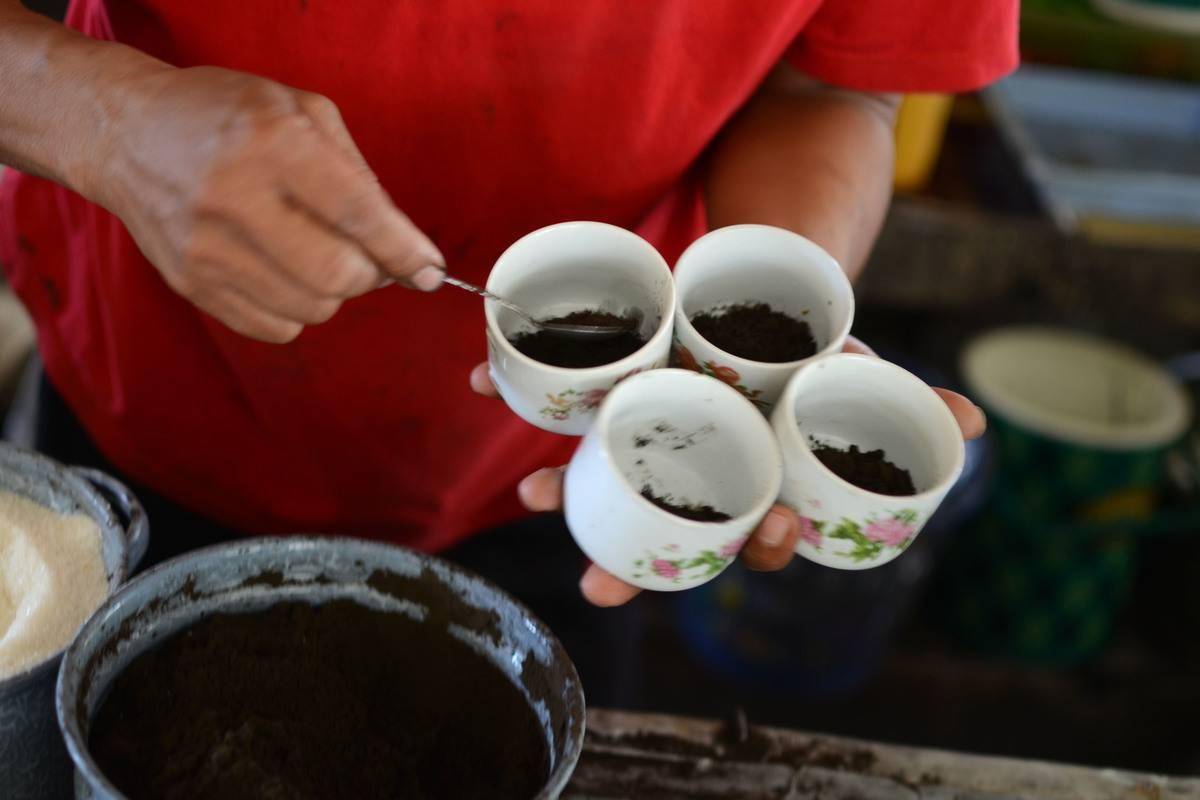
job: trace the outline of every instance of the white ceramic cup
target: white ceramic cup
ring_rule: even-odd
[[[841,351],[855,315],[852,287],[840,265],[823,249],[803,236],[777,227],[746,224],[717,229],[695,241],[680,257],[674,270],[678,299],[674,335],[676,364],[706,374],[732,385],[767,414],[795,369],[817,356]],[[709,343],[695,329],[689,318],[716,307],[757,301],[808,323],[818,349],[810,359],[781,363],[758,362],[733,355]]]
[[[595,420],[567,468],[564,487],[564,507],[567,524],[577,543],[591,560],[620,579],[645,589],[671,591],[690,588],[708,581],[725,569],[778,497],[783,467],[777,442],[765,418],[739,393],[714,379],[685,370],[665,369],[640,374],[621,383],[605,399]],[[655,495],[681,505],[705,504],[732,516],[725,522],[703,522],[686,519],[660,508],[640,494],[647,485]]]
[[[805,558],[827,566],[845,569],[863,569],[886,564],[908,547],[956,481],[963,467],[965,450],[959,426],[943,400],[920,379],[896,365],[872,356],[839,353],[823,357],[804,366],[791,378],[772,414],[772,424],[782,450],[786,470],[780,500],[801,515],[802,535],[795,551]],[[869,492],[838,477],[818,460],[809,446],[814,442],[843,449],[856,444],[863,451],[882,449],[888,461],[910,472],[917,495],[891,496]]]
[[[601,400],[617,382],[635,373],[667,366],[675,300],[674,284],[668,266],[654,247],[631,231],[603,223],[582,221],[557,224],[530,233],[511,245],[496,262],[487,281],[487,289],[511,300],[538,318],[561,316],[577,310],[597,308],[619,314],[635,307],[644,314],[641,332],[649,340],[638,351],[616,362],[583,369],[558,367],[536,361],[518,351],[507,338],[530,327],[509,310],[490,300],[485,303],[490,377],[509,408],[535,426],[560,434],[582,435],[591,424]]]

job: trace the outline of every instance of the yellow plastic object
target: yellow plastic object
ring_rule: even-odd
[[[953,101],[953,96],[936,94],[911,94],[904,97],[899,108],[895,130],[896,153],[894,177],[894,188],[899,191],[911,191],[921,189],[928,180],[940,152],[946,125]]]

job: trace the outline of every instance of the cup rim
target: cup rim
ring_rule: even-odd
[[[968,343],[961,356],[962,371],[970,390],[992,411],[1028,433],[1074,446],[1112,451],[1134,452],[1168,446],[1183,435],[1191,422],[1191,404],[1179,382],[1161,365],[1132,348],[1115,341],[1073,330],[1043,325],[1017,325],[992,330],[977,337]],[[993,379],[987,368],[987,359],[1000,349],[1035,342],[1043,344],[1082,346],[1143,369],[1154,376],[1154,386],[1166,407],[1161,417],[1144,423],[1110,427],[1047,409],[1016,396]]]
[[[962,472],[965,462],[965,445],[958,422],[942,398],[921,379],[899,366],[876,356],[854,353],[836,353],[815,359],[801,367],[789,381],[777,403],[775,413],[786,414],[786,429],[800,442],[801,458],[815,465],[838,485],[856,495],[874,501],[925,503],[936,500],[953,486]],[[934,413],[940,417],[942,423],[955,432],[955,454],[952,466],[943,478],[931,487],[911,495],[889,495],[870,491],[845,480],[829,469],[813,454],[796,419],[794,405],[803,382],[802,377],[821,362],[843,360],[868,364],[870,369],[879,369],[891,374],[896,380],[916,389],[939,409]]]
[[[661,368],[644,372],[622,381],[607,394],[598,411],[593,427],[597,437],[598,448],[604,462],[628,489],[642,507],[650,509],[662,519],[701,532],[720,531],[752,521],[756,522],[762,519],[777,501],[782,488],[783,472],[783,459],[780,445],[768,420],[756,407],[739,392],[721,381],[689,370],[677,368]],[[629,391],[629,386],[649,380],[660,380],[666,377],[682,377],[688,380],[709,381],[721,387],[718,391],[727,392],[743,404],[752,427],[758,427],[765,437],[772,460],[771,477],[766,494],[747,511],[720,522],[692,520],[666,511],[644,497],[630,481],[618,464],[609,443],[609,429],[615,406],[614,399]]]
[[[856,307],[853,287],[840,263],[821,246],[799,233],[775,226],[749,223],[743,223],[713,229],[691,243],[678,258],[675,265],[675,270],[693,250],[715,238],[749,231],[768,232],[772,235],[783,234],[798,241],[804,249],[813,250],[819,259],[826,259],[835,266],[839,277],[838,281],[845,290],[848,306],[848,312],[844,323],[831,338],[829,343],[812,355],[790,362],[765,362],[745,358],[718,347],[695,329],[678,297],[675,304],[676,325],[681,325],[730,361],[730,366],[763,368],[783,371],[796,369],[800,365],[840,350],[853,325]],[[675,293],[680,294],[676,282]]]
[[[633,231],[605,222],[581,220],[556,223],[542,227],[523,235],[507,247],[493,265],[485,285],[487,289],[492,290],[492,280],[498,268],[516,247],[529,239],[542,236],[554,231],[575,228],[608,229],[620,236],[629,238],[653,256],[653,260],[666,279],[667,292],[665,305],[668,310],[662,316],[656,329],[639,349],[619,360],[595,366],[579,368],[562,367],[541,362],[526,355],[515,348],[500,329],[496,316],[497,303],[489,299],[484,300],[485,320],[488,332],[506,354],[524,365],[537,367],[565,377],[584,378],[598,377],[610,372],[620,372],[622,368],[633,368],[644,359],[644,353],[651,347],[670,335],[673,325],[673,315],[676,305],[676,287],[671,270],[659,251],[648,241]]]

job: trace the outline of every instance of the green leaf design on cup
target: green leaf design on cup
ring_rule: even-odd
[[[845,518],[826,534],[829,538],[849,541],[852,545],[850,550],[842,554],[857,563],[877,559],[887,550],[904,551],[915,538],[919,516],[915,510],[906,509],[879,517],[871,518],[862,523]]]
[[[633,577],[639,579],[651,574],[670,580],[677,584],[683,581],[705,580],[719,574],[736,557],[746,540],[742,538],[728,542],[717,550],[706,549],[690,557],[674,558],[648,551],[646,559],[639,559],[632,562],[635,570]],[[679,549],[679,545],[668,545],[665,549],[673,552]]]

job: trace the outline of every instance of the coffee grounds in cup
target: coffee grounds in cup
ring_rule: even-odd
[[[715,346],[731,354],[750,360],[769,363],[782,363],[800,360],[814,355],[818,350],[809,325],[805,322],[773,309],[765,303],[742,303],[717,307],[700,313],[690,318],[692,325],[701,336]]]
[[[89,747],[104,775],[132,800],[174,797],[229,800],[268,798],[501,798],[528,800],[540,790],[549,774],[547,749],[542,729],[524,696],[493,663],[443,631],[399,613],[384,613],[344,599],[317,605],[285,601],[258,613],[213,615],[136,658],[116,679],[92,726]]]
[[[570,368],[588,368],[612,363],[628,356],[640,349],[648,341],[638,331],[631,331],[600,339],[580,339],[541,329],[520,334],[509,339],[513,346],[520,352],[537,361],[554,366]],[[614,326],[624,324],[627,320],[623,317],[596,309],[589,309],[542,321],[552,323],[603,326]]]
[[[660,508],[677,516],[696,521],[707,522],[723,522],[732,518],[729,514],[716,510],[713,506],[699,503],[686,505],[673,502],[667,497],[657,496],[647,484],[641,491],[641,496],[653,503]]]
[[[904,496],[917,494],[909,471],[887,460],[883,450],[863,451],[853,444],[846,451],[828,445],[813,444],[811,451],[825,467],[844,480],[868,491],[891,496]]]

